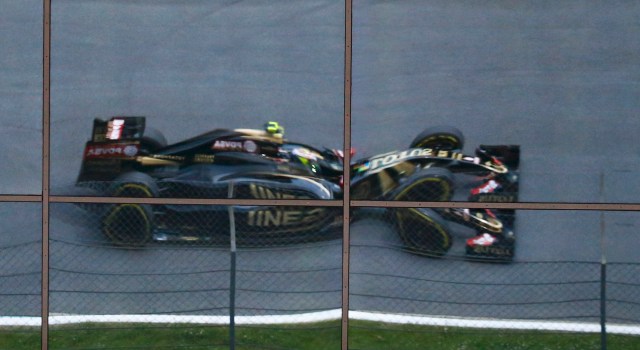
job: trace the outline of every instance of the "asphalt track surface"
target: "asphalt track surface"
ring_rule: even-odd
[[[454,125],[465,132],[468,153],[478,144],[519,144],[522,148],[521,201],[639,202],[640,145],[635,139],[640,129],[639,108],[640,9],[635,2],[495,2],[453,3],[446,1],[367,1],[354,4],[352,143],[362,157],[405,147],[418,131],[432,125]],[[286,128],[288,138],[335,148],[342,146],[344,13],[341,2],[184,1],[180,5],[167,1],[58,1],[53,2],[51,112],[52,123],[51,180],[53,194],[71,194],[84,143],[90,135],[92,118],[126,114],[150,116],[149,125],[163,131],[171,143],[217,127],[257,127],[267,120],[279,120]],[[635,246],[640,214],[560,211],[519,211],[517,225],[517,261],[579,261],[584,263],[487,265],[458,260],[468,230],[456,230],[456,242],[448,258],[437,261],[390,248],[401,244],[391,225],[381,221],[374,209],[352,225],[352,310],[496,317],[597,319],[598,267],[603,247],[609,261],[640,262]],[[73,205],[52,205],[51,310],[55,313],[158,313],[176,311],[225,314],[228,253],[220,248],[198,249],[160,245],[141,252],[103,247],[96,220]],[[15,55],[0,55],[5,63],[0,83],[2,116],[10,116],[2,131],[3,162],[22,166],[3,167],[2,193],[39,193],[39,151],[41,46],[40,3],[34,1],[32,12],[5,0],[1,5],[13,12],[1,39],[14,47]],[[239,280],[244,291],[238,302],[246,314],[270,314],[289,311],[340,308],[341,248],[338,240],[288,249],[247,251],[239,254],[239,265],[248,270]],[[10,243],[38,232],[39,205],[2,204],[3,218]],[[499,283],[521,281],[583,281],[552,289],[507,289]],[[9,293],[35,287],[30,283],[12,276],[3,286]],[[8,313],[38,315],[38,297],[28,306]],[[443,279],[479,283],[459,288],[430,281]],[[637,287],[619,287],[614,293],[638,299]],[[163,275],[141,278],[138,273],[180,273],[180,282]],[[637,310],[621,306],[617,317],[634,319]],[[636,273],[619,273],[621,281],[637,283]],[[322,271],[295,275],[280,272],[312,268]],[[118,294],[117,291],[148,291],[150,285],[158,293]],[[17,221],[12,214],[16,205],[27,218]],[[200,290],[192,293],[161,293],[170,289]],[[25,263],[40,256],[36,244]],[[533,301],[553,301],[549,304],[513,305]],[[488,304],[469,309],[467,302]],[[89,278],[83,271],[104,273]],[[128,272],[128,278],[110,274]]]
[[[1,149],[0,162],[3,166],[0,171],[0,194],[36,194],[41,192],[42,120],[42,2],[37,0],[17,1],[1,0],[0,5],[0,45],[2,49],[0,53],[0,116],[2,123],[0,130],[0,145]]]

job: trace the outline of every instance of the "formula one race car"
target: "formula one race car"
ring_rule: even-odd
[[[342,199],[343,154],[341,150],[315,148],[311,146],[285,140],[283,128],[276,122],[268,122],[263,129],[214,130],[176,144],[168,144],[162,134],[145,126],[146,118],[126,116],[94,121],[92,139],[87,142],[77,185],[98,190],[100,195],[127,197],[212,198],[263,199]],[[519,146],[479,146],[474,157],[462,154],[464,139],[461,132],[451,127],[435,127],[426,130],[416,137],[408,150],[388,153],[360,160],[351,164],[351,198],[356,200],[444,201],[459,200],[456,190],[467,186],[470,195],[462,200],[497,202],[517,201]],[[448,222],[454,221],[475,228],[478,234],[467,241],[467,256],[506,260],[513,258],[515,240],[513,233],[514,211],[450,209],[396,208],[389,211],[409,251],[436,256],[446,253],[452,245]],[[143,245],[152,240],[180,239],[214,241],[228,237],[228,214],[225,207],[211,206],[119,204],[110,206],[102,214],[102,231],[115,243],[121,245]],[[235,211],[238,242],[252,245],[339,237],[341,208],[329,207],[237,206]]]

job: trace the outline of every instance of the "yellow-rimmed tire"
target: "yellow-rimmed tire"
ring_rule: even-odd
[[[143,204],[117,204],[110,208],[104,217],[102,223],[102,230],[107,237],[115,244],[123,246],[131,246],[135,247],[144,245],[152,239],[153,223],[153,214],[150,206]]]
[[[427,128],[417,136],[413,140],[410,145],[411,148],[429,148],[437,150],[462,150],[464,143],[464,137],[462,132],[457,128],[449,126],[434,126],[436,127]]]
[[[453,174],[447,168],[441,168],[435,167],[433,168],[420,169],[410,176],[403,180],[400,186],[399,186],[388,194],[387,198],[398,201],[448,201],[452,198],[454,190]]]
[[[125,173],[113,181],[108,190],[108,194],[113,197],[124,197],[147,198],[152,198],[158,196],[159,191],[154,179],[148,175],[140,172],[133,171]]]
[[[393,210],[393,214],[395,218],[399,233],[408,250],[413,253],[435,257],[439,257],[443,255],[450,249],[452,242],[447,223],[441,216],[432,209],[422,208],[398,208]]]
[[[111,241],[117,245],[126,246],[142,246],[149,242],[152,238],[153,230],[153,212],[151,206],[147,204],[134,204],[127,203],[123,204],[116,204],[109,207],[102,221],[102,231]],[[130,172],[122,175],[114,181],[109,190],[110,195],[116,197],[151,198],[158,196],[158,189],[153,178],[143,173],[137,172]]]

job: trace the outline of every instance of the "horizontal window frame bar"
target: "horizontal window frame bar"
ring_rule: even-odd
[[[0,202],[42,202],[44,198],[40,195],[0,195]]]
[[[343,207],[343,200],[317,200],[295,199],[217,199],[213,198],[209,199],[195,198],[145,198],[123,197],[84,197],[62,196],[50,196],[49,201],[55,203],[76,203],[99,204],[145,204],[168,205],[223,205],[227,206],[231,205],[246,206],[306,206],[329,207]]]
[[[486,209],[542,210],[608,211],[640,211],[640,203],[597,203],[563,202],[512,202],[508,203],[488,202],[465,202],[461,201],[445,202],[380,201],[367,200],[351,200],[348,205],[353,208],[453,208]],[[54,203],[120,204],[182,205],[228,205],[251,206],[305,206],[328,207],[341,207],[345,204],[343,200],[279,199],[228,199],[222,198],[218,199],[190,198],[153,198],[111,197],[75,196],[49,195],[49,202]],[[0,195],[0,203],[22,202],[41,203],[45,200],[42,195]]]
[[[496,209],[541,210],[566,210],[589,211],[640,211],[640,204],[634,203],[576,203],[554,202],[515,202],[507,203],[485,202],[417,202],[395,201],[351,201],[350,207],[395,208],[456,208],[479,209]]]

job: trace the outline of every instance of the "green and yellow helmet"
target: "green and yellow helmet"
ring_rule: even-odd
[[[265,124],[265,130],[270,134],[271,134],[276,137],[283,137],[284,135],[284,127],[280,126],[278,122],[274,121],[270,121]]]

